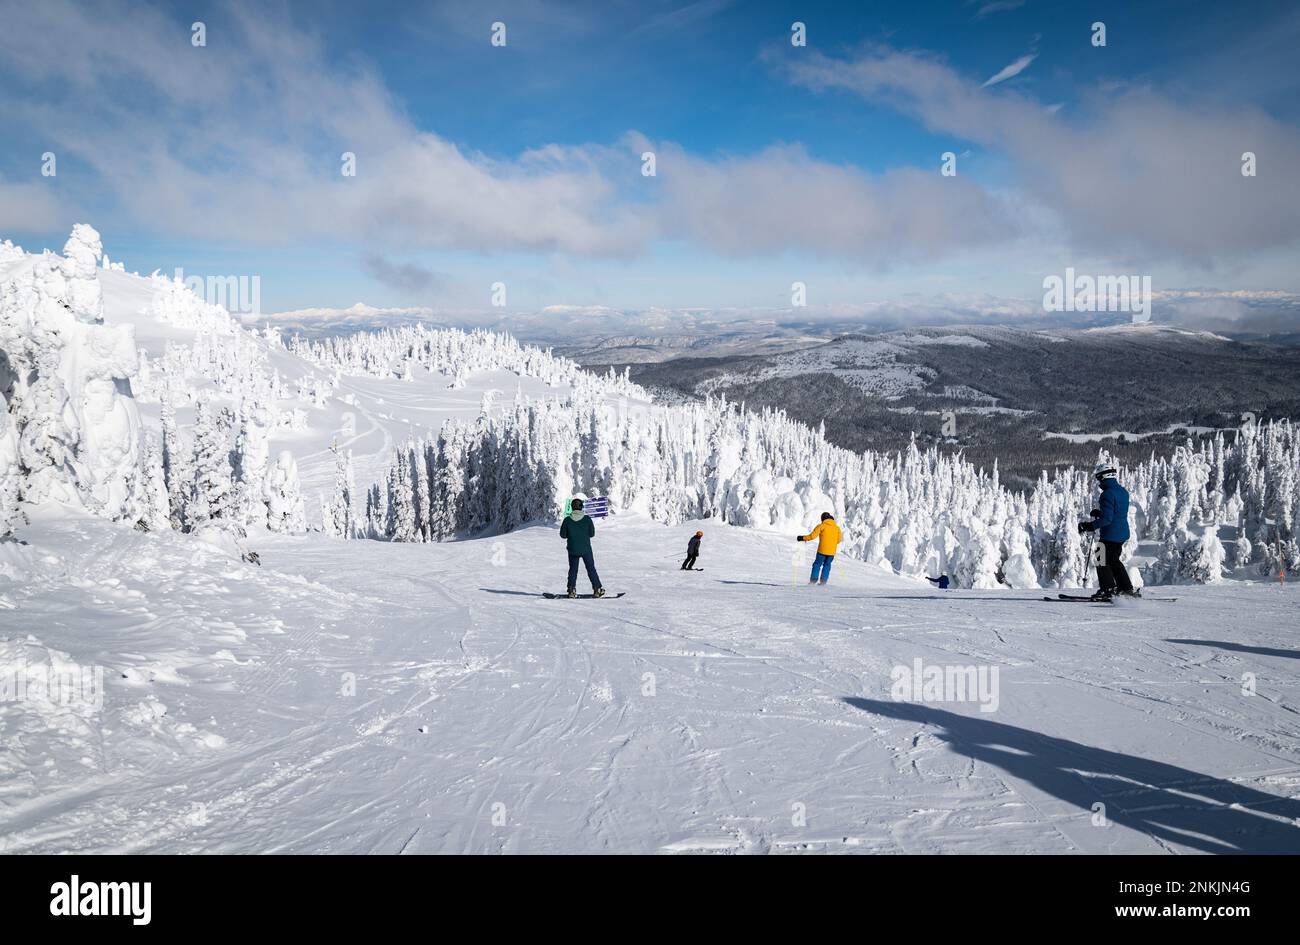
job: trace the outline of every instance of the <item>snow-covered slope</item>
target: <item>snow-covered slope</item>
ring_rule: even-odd
[[[543,600],[537,592],[563,585],[564,551],[552,528],[530,528],[499,538],[425,545],[275,536],[262,542],[263,567],[253,567],[177,533],[146,535],[96,519],[39,519],[26,546],[0,545],[0,656],[4,670],[48,664],[103,667],[102,711],[29,702],[0,705],[0,848],[8,852],[1144,852],[1300,851],[1300,770],[1294,594],[1263,584],[1179,589],[1180,600],[1111,607],[1042,603],[1034,593],[938,592],[850,561],[838,561],[827,588],[806,586],[802,546],[778,536],[693,522],[676,528],[630,520],[600,526],[595,541],[602,578],[622,600]],[[999,673],[980,702],[895,702],[896,673],[921,664]],[[697,525],[705,529],[703,573],[679,572],[677,554]]]
[[[416,371],[406,380],[327,372],[286,349],[275,331],[253,332],[243,328],[221,308],[203,305],[178,287],[174,292],[168,280],[100,269],[106,323],[131,326],[138,348],[151,359],[162,359],[170,345],[193,347],[203,338],[228,337],[246,345],[268,373],[278,376],[287,396],[275,400],[285,417],[270,436],[271,451],[290,450],[296,458],[309,521],[319,521],[318,496],[334,486],[335,461],[332,449],[351,450],[357,479],[364,483],[381,477],[391,460],[393,446],[411,437],[434,434],[448,418],[471,419],[482,413],[486,395],[498,411],[518,397],[566,396],[569,387],[504,369],[471,371],[454,389],[451,373]],[[225,390],[203,376],[208,366],[194,365],[185,372],[187,387],[208,391],[232,403],[248,392],[238,381]],[[158,419],[156,397],[144,396],[141,410],[148,423]],[[173,295],[173,305],[160,304],[159,295]],[[183,426],[191,417],[182,407],[179,419]]]
[[[5,252],[6,277],[0,329],[19,357],[0,441],[0,535],[16,515],[13,495],[30,504],[56,495],[145,528],[224,529],[234,537],[324,527],[337,536],[438,541],[552,519],[570,494],[608,495],[616,513],[641,512],[668,524],[706,515],[749,527],[787,532],[832,511],[845,532],[841,553],[912,575],[948,573],[962,587],[1078,587],[1091,573],[1075,524],[1095,500],[1087,472],[1071,469],[1025,493],[1010,492],[990,473],[937,450],[854,453],[828,443],[824,431],[791,420],[780,411],[752,411],[725,404],[657,405],[624,376],[589,374],[570,361],[498,334],[408,327],[284,345],[275,330],[246,331],[221,307],[206,303],[177,281],[97,268],[99,234],[80,226],[61,256]],[[1284,422],[1253,425],[1124,472],[1133,487],[1131,556],[1139,541],[1157,544],[1145,581],[1213,581],[1239,568],[1265,574],[1300,561],[1294,467],[1300,463],[1300,436]],[[987,349],[990,336],[931,329],[894,333],[891,349]],[[838,357],[853,371],[868,371],[883,342],[843,338]],[[976,387],[957,385],[947,395],[980,411],[995,409]]]
[[[782,416],[638,404],[625,384],[577,378],[566,364],[497,336],[389,334],[348,350],[287,349],[273,333],[252,334],[170,281],[84,267],[99,237],[81,231],[62,257],[31,257],[0,246],[5,356],[5,395],[22,427],[0,429],[1,486],[12,485],[16,442],[52,486],[0,542],[0,851],[299,852],[1300,851],[1300,772],[1294,596],[1281,585],[1241,582],[1168,590],[1179,599],[1109,606],[1044,602],[1039,589],[1006,590],[993,575],[1035,556],[1079,577],[1086,566],[1073,524],[1087,496],[1076,475],[1017,498],[959,461],[849,454]],[[528,462],[497,479],[554,471],[610,485],[617,515],[599,524],[595,544],[601,577],[618,600],[544,600],[540,592],[563,590],[566,555],[551,523],[503,533],[490,515],[449,542],[338,540],[282,504],[302,486],[309,500],[333,488],[337,449],[351,449],[362,485],[386,471],[397,446],[430,440],[447,418],[462,438],[454,485],[478,501],[504,442]],[[1132,483],[1160,570],[1218,580],[1226,565],[1217,522],[1243,522],[1233,547],[1239,574],[1257,574],[1261,543],[1294,520],[1296,436],[1279,424],[1136,470]],[[205,482],[230,449],[262,522],[238,533],[212,525],[231,483],[214,491],[184,532],[167,527],[168,489]],[[827,505],[843,511],[847,549],[878,566],[838,555],[829,587],[806,584],[811,548],[792,540]],[[147,500],[161,486],[161,520],[136,529],[140,489],[113,437],[143,427]],[[937,564],[991,589],[943,593],[884,564],[901,554],[914,572]],[[700,574],[677,570],[686,540],[698,528],[706,531]],[[169,484],[156,477],[158,434],[175,452]],[[739,525],[687,515],[690,494]],[[564,376],[585,389],[581,403],[561,404]]]

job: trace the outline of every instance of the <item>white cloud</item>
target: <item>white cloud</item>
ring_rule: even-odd
[[[723,255],[737,257],[799,251],[877,262],[944,256],[960,249],[1015,237],[1020,231],[1016,211],[1007,201],[986,191],[967,177],[946,178],[938,173],[902,168],[873,177],[853,167],[815,161],[798,145],[773,146],[751,156],[704,160],[668,143],[654,144],[633,136],[634,149],[653,148],[658,154],[658,180],[664,194],[658,211],[661,232],[697,243]]]
[[[376,252],[367,252],[361,256],[361,267],[365,273],[382,284],[407,294],[426,292],[442,284],[444,277],[429,268],[416,263],[393,261]]]
[[[510,159],[488,158],[414,124],[371,69],[330,60],[318,40],[281,14],[237,5],[210,27],[208,48],[192,48],[186,32],[155,10],[92,11],[64,0],[16,8],[0,41],[0,61],[38,90],[47,107],[8,102],[11,120],[26,124],[95,171],[93,186],[76,193],[84,204],[109,197],[151,232],[255,242],[350,241],[381,249],[388,258],[438,248],[484,253],[569,254],[585,258],[626,259],[643,255],[656,240],[685,241],[731,256],[803,251],[874,262],[935,256],[1016,233],[1015,213],[971,180],[902,168],[878,176],[812,159],[800,146],[775,146],[750,156],[706,159],[662,143],[657,180],[639,177],[641,136],[633,135],[614,146],[541,144]],[[722,5],[709,3],[676,11],[683,17],[711,16]],[[340,175],[342,152],[356,154],[356,177]],[[547,7],[524,4],[533,14]]]
[[[794,80],[814,89],[843,88],[916,117],[929,129],[1006,153],[1016,167],[1025,190],[1034,203],[1050,210],[1077,250],[1097,250],[1119,259],[1136,259],[1146,266],[1163,257],[1209,268],[1261,250],[1294,247],[1300,240],[1300,180],[1290,169],[1300,165],[1300,131],[1249,105],[1183,104],[1148,88],[1111,87],[1086,96],[1068,115],[1046,110],[1041,102],[1006,89],[985,90],[934,57],[876,46],[849,60],[816,55],[787,66]],[[1259,160],[1259,177],[1242,177],[1242,153],[1253,150]]]
[[[47,178],[39,182],[11,183],[0,179],[0,231],[39,231],[60,227],[66,215],[59,196],[57,178]]]
[[[787,68],[810,88],[847,88],[874,102],[886,102],[952,139],[956,152],[969,143],[1007,153],[1017,188],[988,189],[967,173],[944,179],[937,166],[872,173],[815,159],[798,144],[778,144],[747,155],[706,157],[635,134],[611,145],[539,145],[507,159],[488,157],[415,124],[373,71],[354,62],[338,62],[285,14],[235,6],[207,49],[194,49],[177,23],[148,7],[86,8],[63,0],[10,9],[0,41],[0,69],[22,79],[0,102],[0,124],[32,129],[55,150],[95,173],[61,176],[56,184],[0,182],[0,227],[57,230],[92,202],[121,207],[147,232],[213,239],[361,244],[395,269],[369,266],[384,281],[416,292],[423,276],[391,262],[442,249],[587,260],[647,259],[662,247],[706,251],[736,260],[795,254],[867,267],[946,259],[976,247],[1010,269],[1025,262],[1017,251],[1067,243],[1056,270],[1083,251],[1144,266],[1163,256],[1198,267],[1285,251],[1300,239],[1300,133],[1256,109],[1181,104],[1146,88],[1115,88],[1071,99],[1065,115],[1003,84],[988,89],[930,56],[876,47],[851,60],[811,53]],[[647,180],[638,173],[641,149],[658,152],[658,177]],[[1241,178],[1240,155],[1246,149],[1258,154],[1260,177]],[[339,154],[357,153],[358,177],[340,177]],[[934,268],[920,275],[937,284],[949,273]],[[570,286],[593,276],[564,274]]]
[[[71,155],[96,171],[95,184],[74,194],[85,204],[110,195],[141,223],[156,231],[247,240],[296,240],[306,236],[367,239],[398,246],[452,247],[486,251],[559,251],[614,256],[635,252],[644,242],[645,228],[616,202],[614,190],[591,156],[577,149],[509,161],[491,160],[414,126],[377,75],[363,66],[330,63],[318,41],[280,13],[238,6],[230,8],[206,48],[192,48],[186,32],[154,10],[132,6],[95,10],[59,0],[10,9],[0,39],[0,64],[43,93],[39,97],[6,96],[5,117],[33,128],[59,156]],[[340,172],[343,151],[356,153],[357,176],[345,179]]]
[[[1020,57],[1008,65],[984,82],[982,87],[989,87],[1021,74],[1037,57],[1037,53],[1029,53]]]

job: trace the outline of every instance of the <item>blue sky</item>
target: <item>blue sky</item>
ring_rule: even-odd
[[[370,305],[484,309],[492,282],[505,282],[511,310],[553,305],[761,310],[788,308],[791,281],[806,282],[811,308],[841,315],[886,299],[952,297],[956,304],[1040,295],[1043,276],[1065,270],[1151,274],[1157,288],[1300,292],[1299,90],[1293,63],[1300,17],[1294,3],[1086,2],[983,0],[924,3],[602,2],[200,4],[181,7],[0,0],[0,235],[30,248],[60,246],[73,222],[93,222],[111,255],[134,269],[260,275],[265,310]],[[1241,178],[1240,152],[1258,152],[1260,175]],[[956,179],[938,174],[943,151],[959,154]],[[357,178],[339,175],[339,154],[358,154]],[[657,153],[658,177],[641,176],[641,151]],[[807,24],[807,47],[790,46],[791,22]],[[192,21],[207,24],[207,47],[190,45]],[[506,23],[507,47],[489,44],[492,21]],[[39,175],[44,151],[58,155],[57,177]],[[1106,23],[1106,47],[1090,44],[1094,21]]]

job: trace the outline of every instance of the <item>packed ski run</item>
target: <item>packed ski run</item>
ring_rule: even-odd
[[[261,567],[175,531],[145,534],[93,518],[38,518],[29,545],[4,544],[4,666],[103,666],[101,712],[34,701],[5,705],[0,847],[7,852],[976,852],[1047,853],[1300,851],[1300,777],[1295,595],[1272,584],[1179,588],[1180,603],[1133,602],[1055,607],[1032,592],[934,589],[857,562],[837,560],[828,586],[806,584],[811,550],[776,536],[704,521],[671,528],[638,517],[597,528],[600,576],[623,600],[542,600],[564,582],[563,546],[550,526],[528,527],[502,537],[423,545],[276,535],[259,540]],[[900,698],[918,666],[998,671],[960,701]],[[706,574],[683,573],[675,546],[702,528]]]
[[[311,342],[246,327],[165,275],[137,276],[106,260],[98,232],[78,225],[60,256],[0,244],[0,343],[6,404],[0,459],[0,852],[1300,852],[1297,610],[1284,579],[1295,567],[1300,443],[1288,421],[1249,422],[1138,466],[1047,472],[1030,494],[1005,490],[996,474],[937,451],[853,454],[779,414],[720,401],[663,406],[621,374],[597,375],[505,336],[408,327]],[[610,514],[593,520],[582,501],[600,498]]]

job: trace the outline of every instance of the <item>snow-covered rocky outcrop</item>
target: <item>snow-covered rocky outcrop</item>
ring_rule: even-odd
[[[296,466],[290,454],[269,468],[271,430],[301,426],[302,408],[281,403],[288,389],[270,363],[270,351],[280,348],[241,328],[223,307],[206,302],[176,279],[119,275],[123,266],[105,266],[100,236],[90,225],[76,225],[61,254],[28,255],[8,242],[0,245],[0,382],[5,409],[0,416],[0,536],[22,522],[24,509],[51,502],[148,528],[225,528],[240,537],[250,528],[300,532],[304,527]],[[130,321],[106,324],[102,276],[116,278],[147,302],[132,312],[145,324],[173,333],[161,351],[138,349],[135,327]],[[148,406],[150,419],[143,422],[141,406]]]
[[[96,274],[102,248],[99,234],[89,225],[76,225],[60,256],[48,252],[27,258],[8,250],[0,292],[0,387],[4,395],[6,415],[0,433],[0,521],[11,524],[18,517],[17,502],[37,503],[52,500],[76,506],[112,519],[128,519],[135,511],[139,465],[140,421],[131,385],[138,361],[131,327],[103,325],[102,291]]]

